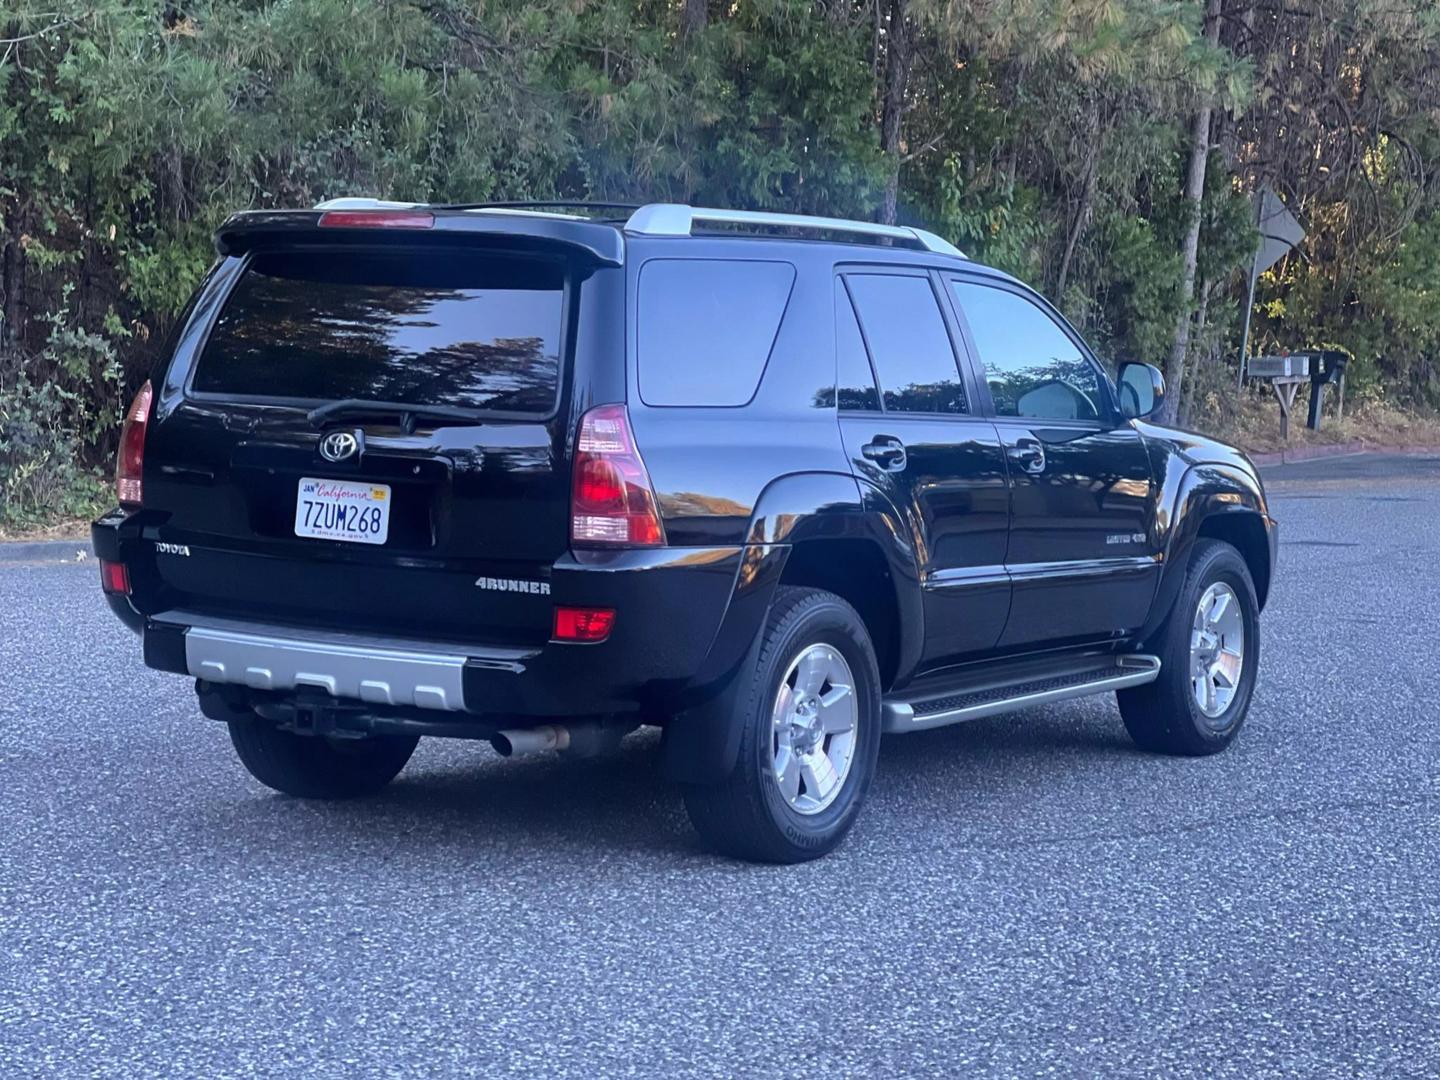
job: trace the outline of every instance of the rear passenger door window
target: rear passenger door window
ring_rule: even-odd
[[[1042,308],[1017,292],[953,279],[951,285],[970,331],[997,416],[1059,420],[1100,421],[1110,416],[1109,397],[1098,368]]]
[[[964,414],[970,411],[951,340],[928,276],[856,273],[845,278],[879,383],[885,412]]]
[[[856,411],[880,411],[880,400],[875,378],[854,308],[843,280],[836,279],[835,287],[837,370],[837,402],[840,409]]]

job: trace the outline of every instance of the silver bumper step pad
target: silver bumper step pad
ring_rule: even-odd
[[[186,662],[190,675],[213,682],[244,685],[257,690],[287,690],[310,686],[339,698],[355,699],[379,705],[412,707],[457,712],[464,709],[463,682],[464,656],[412,650],[358,639],[344,640],[335,635],[300,639],[226,628],[190,626],[185,635]]]

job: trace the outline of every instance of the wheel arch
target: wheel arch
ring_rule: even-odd
[[[752,521],[751,541],[763,538],[788,545],[778,583],[824,589],[842,597],[862,616],[875,646],[884,688],[906,678],[919,662],[924,642],[924,614],[915,544],[906,523],[889,499],[872,484],[852,476],[844,476],[855,501],[847,504],[838,500],[839,484],[828,492],[832,500],[822,504],[813,499],[821,490],[810,473],[803,487],[787,478],[772,485],[762,497]],[[813,508],[802,513],[794,513],[795,498],[803,493]]]
[[[670,778],[691,782],[718,781],[732,770],[739,743],[738,698],[776,588],[780,585],[806,585],[836,593],[856,608],[875,642],[884,687],[911,671],[922,653],[924,625],[917,564],[908,529],[890,502],[848,473],[800,473],[776,479],[760,495],[747,528],[745,553],[730,604],[705,666],[719,690],[682,710],[666,724],[661,766]]]
[[[1196,533],[1196,539],[1209,538],[1222,541],[1237,549],[1246,563],[1255,586],[1258,603],[1262,611],[1269,596],[1272,572],[1268,537],[1261,515],[1253,510],[1211,512],[1202,519]]]
[[[1179,593],[1196,540],[1203,536],[1229,543],[1237,549],[1249,568],[1261,609],[1267,602],[1272,582],[1275,553],[1275,531],[1261,484],[1251,473],[1228,464],[1197,464],[1169,476],[1162,487],[1161,507],[1155,518],[1160,534],[1160,547],[1164,554],[1162,570],[1150,617],[1139,637],[1147,641],[1166,619]]]
[[[880,673],[882,689],[889,689],[894,683],[901,659],[901,615],[888,563],[878,544],[869,539],[841,538],[821,541],[803,541],[792,546],[781,573],[780,584],[821,589],[839,596],[853,607],[864,623],[871,639]]]

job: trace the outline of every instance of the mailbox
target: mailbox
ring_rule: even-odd
[[[1326,385],[1339,383],[1343,375],[1349,358],[1347,354],[1338,350],[1321,350],[1309,354],[1311,359],[1309,374],[1311,385],[1307,423],[1312,430],[1319,430],[1321,425],[1321,410],[1324,398],[1324,389]]]
[[[1349,355],[1339,350],[1310,350],[1279,356],[1258,356],[1249,359],[1244,369],[1248,377],[1269,380],[1280,406],[1282,438],[1288,438],[1289,415],[1299,386],[1309,380],[1311,387],[1308,409],[1307,425],[1315,431],[1320,428],[1325,386],[1342,383],[1341,400],[1343,405],[1343,378]]]
[[[1247,374],[1254,378],[1283,378],[1308,376],[1311,372],[1311,358],[1309,354],[1300,353],[1281,356],[1259,356],[1251,358],[1246,366]]]
[[[1310,358],[1310,375],[1312,382],[1321,382],[1329,384],[1337,384],[1344,373],[1349,357],[1347,353],[1337,350],[1322,350],[1308,354]]]

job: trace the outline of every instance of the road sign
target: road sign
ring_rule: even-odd
[[[1257,226],[1261,235],[1261,243],[1254,257],[1248,285],[1237,388],[1243,385],[1247,363],[1248,343],[1256,283],[1259,276],[1286,255],[1303,240],[1306,231],[1270,187],[1263,187],[1257,194]]]

